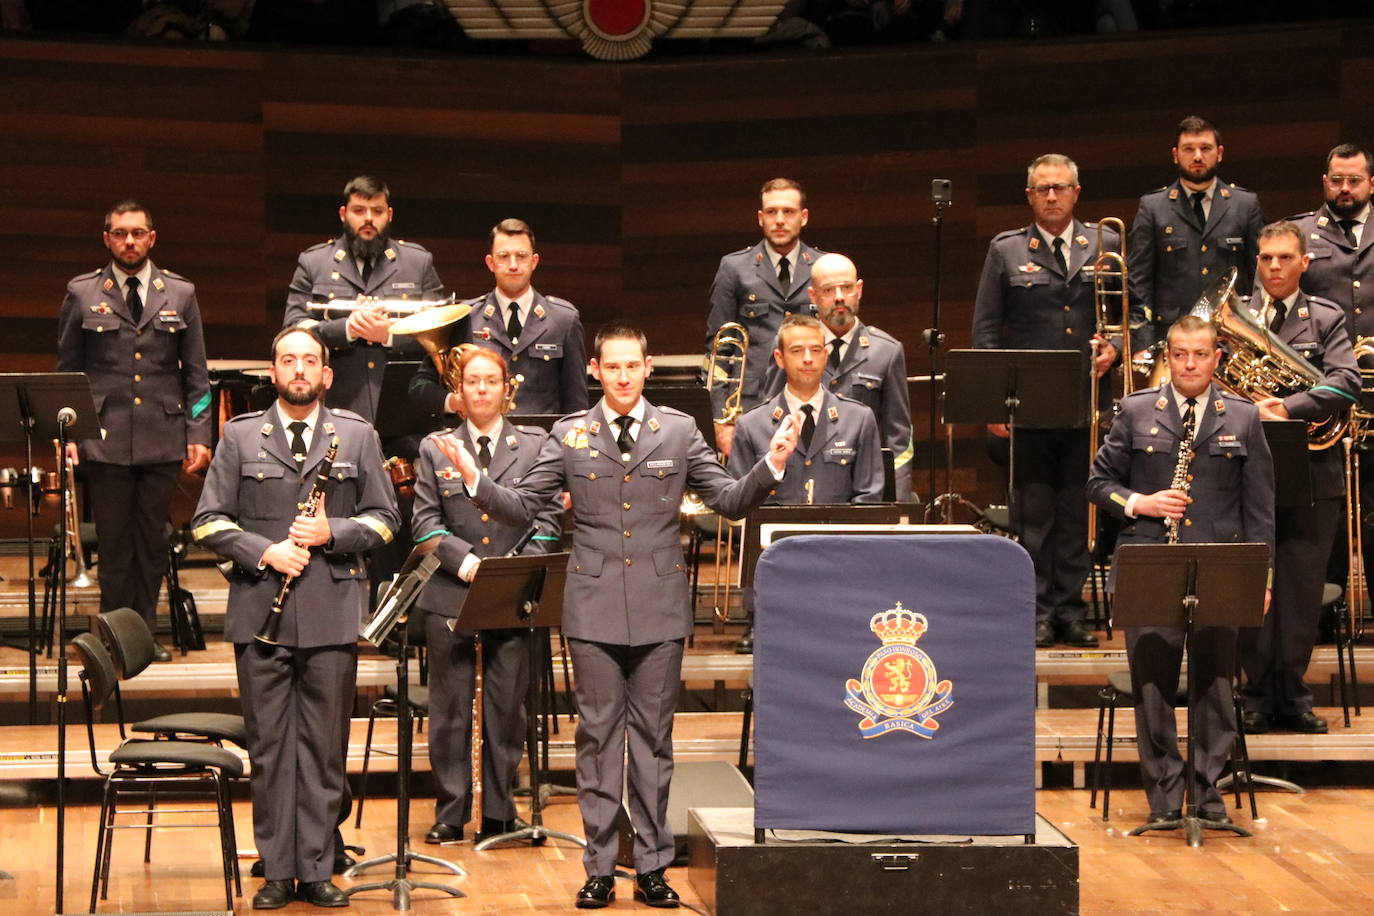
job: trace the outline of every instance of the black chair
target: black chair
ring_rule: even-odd
[[[114,661],[95,634],[82,633],[71,640],[82,667],[80,675],[92,769],[105,778],[92,879],[90,910],[94,913],[98,899],[107,899],[113,838],[116,829],[145,829],[144,862],[150,862],[153,830],[214,826],[219,832],[226,909],[233,909],[233,897],[242,896],[229,783],[243,774],[243,763],[235,754],[211,743],[170,740],[128,739],[122,719],[119,723],[120,744],[108,755],[109,773],[102,769],[97,755],[94,721],[119,688]],[[214,803],[212,807],[157,809],[158,792],[207,797]],[[216,815],[215,822],[156,823],[157,814],[211,813]],[[119,810],[120,800],[131,795],[146,799],[146,807]],[[117,823],[118,817],[141,814],[143,822]]]
[[[134,723],[129,729],[136,733],[150,733],[159,738],[208,741],[217,744],[227,740],[247,750],[246,727],[243,716],[237,714],[202,712],[180,712],[160,715]],[[154,639],[141,615],[131,608],[122,608],[97,615],[97,624],[104,641],[109,647],[120,680],[132,679],[145,670],[153,661]],[[123,719],[122,696],[117,687],[114,694],[121,723]]]
[[[1094,758],[1093,784],[1090,799],[1090,808],[1096,808],[1098,791],[1103,791],[1102,821],[1109,819],[1112,778],[1111,770],[1113,751],[1115,715],[1119,700],[1135,701],[1130,672],[1125,670],[1111,673],[1106,684],[1099,692],[1098,722]],[[1237,726],[1231,761],[1237,810],[1241,807],[1242,782],[1248,794],[1252,818],[1259,818],[1245,735],[1240,725],[1242,706],[1239,696],[1232,693]],[[1173,701],[1174,707],[1185,707],[1187,702],[1186,673],[1181,676]],[[1104,743],[1106,748],[1105,764],[1103,760]]]
[[[742,692],[743,702],[743,715],[738,760],[738,768],[742,774],[747,768],[750,737],[754,704],[754,676],[752,670],[748,676],[746,686]]]
[[[1347,598],[1345,588],[1337,584],[1325,583],[1321,602],[1320,617],[1324,624],[1329,624],[1337,655],[1337,672],[1333,677],[1332,689],[1333,695],[1339,696],[1343,712],[1343,720],[1346,728],[1351,728],[1351,707],[1353,703],[1357,717],[1362,714],[1359,697],[1359,683],[1356,669],[1355,646],[1359,638],[1354,617]]]

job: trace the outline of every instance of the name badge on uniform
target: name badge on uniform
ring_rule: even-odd
[[[557,351],[561,349],[561,344],[536,344],[534,348],[537,351]]]
[[[1240,237],[1228,237],[1224,239],[1224,244],[1231,246],[1239,246],[1244,244],[1244,239]]]
[[[837,444],[827,450],[830,455],[837,457],[852,457],[855,453],[855,449],[851,447],[841,447]]]
[[[396,282],[391,284],[392,289],[413,289],[417,288],[417,284],[413,282]]]
[[[651,470],[658,469],[670,469],[675,467],[676,459],[661,459],[659,460],[650,460],[645,463],[646,468]]]

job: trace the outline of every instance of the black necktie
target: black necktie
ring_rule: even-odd
[[[1055,238],[1052,243],[1056,260],[1064,276],[1067,277],[1068,272],[1066,259],[1063,250],[1064,242],[1062,238]]]
[[[369,283],[373,270],[373,260],[370,258],[364,258],[363,260],[362,279],[365,287]]]
[[[140,322],[143,309],[143,304],[139,292],[140,281],[138,277],[132,276],[127,278],[126,303],[135,324]]]
[[[1357,240],[1354,231],[1354,227],[1358,221],[1351,219],[1342,219],[1337,223],[1342,229],[1349,244],[1352,248],[1358,247]]]
[[[634,441],[630,434],[630,429],[633,423],[633,417],[626,415],[616,417],[614,422],[621,428],[616,440],[617,446],[622,454],[627,455],[632,452]]]
[[[522,325],[519,316],[518,303],[512,302],[509,305],[509,316],[507,326],[507,333],[508,337],[512,343],[516,343],[522,330]]]
[[[1196,425],[1196,397],[1190,397],[1186,399],[1186,408],[1183,414],[1184,440],[1187,443],[1191,443],[1195,433]]]
[[[297,464],[302,464],[306,457],[307,448],[302,434],[307,428],[307,424],[303,421],[294,421],[287,425],[292,434],[291,445],[293,456]]]
[[[828,368],[837,374],[841,363],[841,357],[840,353],[843,345],[843,338],[836,337],[831,342],[832,349],[828,359]]]
[[[778,273],[779,284],[784,293],[790,292],[791,278],[789,260],[787,257],[780,258]]]
[[[1286,317],[1287,307],[1283,300],[1275,299],[1271,301],[1274,313],[1269,325],[1270,332],[1278,332],[1281,328]]]
[[[1206,217],[1203,205],[1205,196],[1205,192],[1197,191],[1191,193],[1190,197],[1193,211],[1200,226],[1205,226],[1206,222]]]
[[[479,436],[477,440],[479,448],[478,453],[478,463],[481,469],[485,470],[488,469],[491,462],[492,454],[490,437],[486,436]]]
[[[814,417],[814,407],[810,404],[803,404],[801,409],[805,416],[801,428],[799,439],[804,451],[808,451],[816,429],[816,425]]]

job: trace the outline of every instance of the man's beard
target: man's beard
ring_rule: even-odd
[[[345,224],[345,233],[348,240],[349,249],[354,258],[361,259],[366,263],[372,262],[385,251],[389,244],[389,237],[384,233],[379,233],[371,240],[365,239],[356,234],[352,227]]]
[[[302,391],[291,389],[291,381],[286,384],[277,386],[278,394],[285,402],[294,406],[307,406],[314,403],[319,397],[323,389],[323,385],[308,385],[306,389]]]
[[[1345,219],[1352,218],[1364,208],[1365,203],[1352,199],[1350,203],[1344,204],[1339,202],[1339,198],[1326,200],[1328,207],[1334,215],[1341,219]]]
[[[1180,177],[1188,181],[1198,184],[1203,184],[1210,183],[1217,173],[1219,167],[1219,163],[1205,171],[1200,177],[1194,177],[1188,170],[1181,166],[1179,168]]]

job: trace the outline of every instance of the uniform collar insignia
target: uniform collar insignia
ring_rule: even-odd
[[[590,425],[590,431],[593,436],[599,434],[600,424],[598,420],[593,420]]]
[[[335,435],[336,430],[334,424],[331,422],[326,422],[321,426],[325,434],[331,436]]]
[[[1309,235],[1312,240],[1320,240],[1320,235],[1314,232]]]
[[[761,263],[764,256],[762,252],[760,252],[755,255],[756,264]]]
[[[483,313],[484,317],[493,317],[495,313],[495,305],[489,304],[484,308]]]
[[[152,282],[152,284],[156,289],[160,291],[164,289],[165,285],[164,280],[160,277],[155,277]]]
[[[838,420],[838,411],[836,407],[832,405],[827,409],[827,418],[833,422]]]
[[[658,432],[660,425],[656,418],[650,418],[647,422],[649,429],[654,432]]]
[[[544,318],[545,312],[541,304],[536,304],[533,309],[534,314],[540,318]]]
[[[346,252],[342,249],[337,249],[334,255],[334,260],[341,262],[345,260],[346,256]]]
[[[870,345],[869,340],[866,335],[860,335],[858,339],[859,345],[864,348],[868,348]]]
[[[1167,406],[1167,399],[1162,394],[1157,400],[1155,405],[1156,409],[1165,409]]]
[[[1218,398],[1214,403],[1214,408],[1217,413],[1220,414],[1225,412],[1226,406],[1222,398]]]
[[[261,428],[261,436],[269,436],[272,432],[274,427],[272,423],[268,422],[263,424]]]
[[[1297,311],[1297,315],[1299,318],[1306,319],[1309,317],[1309,309],[1305,306],[1300,306]]]
[[[1034,236],[1029,239],[1028,244],[1029,249],[1032,251],[1038,250],[1040,246],[1040,240],[1038,236]]]
[[[114,285],[114,281],[110,278],[106,278],[103,283],[102,288],[107,292],[112,289]]]
[[[506,443],[508,448],[513,449],[517,448],[517,438],[513,434],[507,436]]]
[[[1319,227],[1324,227],[1328,225],[1329,221],[1328,217],[1324,216],[1319,216],[1316,222]]]
[[[778,405],[774,410],[771,415],[774,420],[778,420],[782,417],[784,412],[782,407]]]
[[[394,248],[387,248],[384,252],[384,256],[389,260],[395,260],[397,256],[396,252]]]
[[[177,311],[174,309],[165,309],[158,312],[159,317],[174,317],[177,315]]]
[[[1224,186],[1220,186],[1219,191],[1220,195],[1224,198],[1229,198],[1230,194],[1229,189]]]
[[[1086,247],[1088,244],[1088,239],[1083,235],[1079,235],[1075,237],[1075,242],[1081,247]]]
[[[801,254],[802,259],[808,263],[812,260],[810,253],[803,251]]]
[[[1171,188],[1167,197],[1171,200],[1177,200],[1179,196],[1179,190],[1176,188]]]

